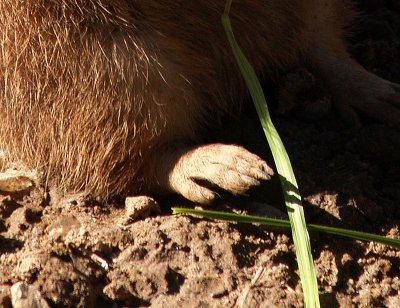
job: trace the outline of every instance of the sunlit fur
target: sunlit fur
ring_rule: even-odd
[[[0,146],[11,160],[39,170],[48,184],[64,187],[69,191],[81,191],[105,197],[118,193],[126,194],[146,191],[154,181],[154,169],[165,148],[178,143],[195,143],[198,134],[205,124],[216,120],[221,114],[233,111],[241,103],[246,92],[227,43],[220,20],[225,0],[199,1],[176,0],[172,1],[96,0],[1,0],[0,6]],[[267,1],[263,0],[234,1],[231,16],[236,36],[259,73],[271,76],[304,56],[322,40],[327,49],[337,46],[326,35],[338,40],[338,50],[342,49],[342,29],[350,12],[340,1],[294,0]]]

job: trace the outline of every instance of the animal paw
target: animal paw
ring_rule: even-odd
[[[340,93],[334,93],[335,98],[335,102],[343,118],[349,122],[358,124],[359,120],[356,111],[358,111],[381,122],[400,127],[400,85],[383,79],[368,72],[358,72],[348,79],[348,84],[340,89],[338,89]]]
[[[216,144],[208,144],[191,149],[182,154],[169,174],[169,183],[170,189],[182,195],[186,198],[192,201],[207,204],[211,203],[215,198],[217,194],[214,190],[217,187],[236,195],[244,194],[251,187],[260,185],[261,181],[268,180],[273,174],[272,169],[258,156],[251,153],[242,147],[234,145]]]

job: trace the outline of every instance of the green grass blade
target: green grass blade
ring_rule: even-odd
[[[305,305],[307,307],[319,307],[318,289],[313,261],[311,253],[311,247],[305,221],[303,210],[301,204],[301,198],[297,187],[297,183],[287,153],[275,128],[270,118],[265,98],[260,84],[254,70],[238,45],[233,33],[229,17],[229,13],[232,2],[231,0],[227,0],[225,10],[222,17],[222,21],[228,40],[251,95],[273,155],[277,169],[283,188],[294,240],[298,265],[303,288]]]
[[[216,211],[191,209],[185,208],[173,208],[173,214],[187,214],[194,215],[206,218],[243,223],[256,223],[276,227],[290,229],[291,225],[289,220],[264,217],[248,215],[243,215]],[[372,241],[384,244],[396,248],[400,248],[400,239],[388,238],[384,236],[363,232],[334,227],[330,227],[316,224],[307,224],[307,229],[313,231],[323,232],[346,237],[355,239],[357,240]]]
[[[323,232],[343,236],[359,240],[370,241],[381,243],[395,248],[400,248],[400,239],[390,238],[383,236],[364,232],[358,231],[339,228],[325,226],[314,224],[307,224],[307,227],[309,230]]]
[[[287,228],[291,227],[289,220],[278,219],[274,218],[245,215],[217,211],[205,210],[201,210],[185,208],[172,208],[174,214],[186,214],[195,215],[206,218],[213,219],[217,219],[227,221],[232,221],[240,223],[256,223],[263,224],[274,227]]]

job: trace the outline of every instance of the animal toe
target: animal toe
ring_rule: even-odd
[[[213,202],[217,196],[216,192],[211,189],[207,187],[202,183],[190,178],[185,178],[185,180],[180,183],[177,191],[184,197],[189,200],[193,202],[207,205]]]

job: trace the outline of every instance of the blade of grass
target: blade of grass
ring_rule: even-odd
[[[295,245],[297,259],[304,295],[305,307],[319,307],[318,286],[311,252],[311,248],[304,215],[301,203],[301,198],[297,188],[297,184],[290,162],[289,158],[280,138],[270,118],[266,101],[261,86],[251,65],[240,48],[234,36],[230,22],[229,16],[232,0],[227,0],[224,12],[222,16],[222,21],[228,40],[251,95],[263,128],[273,155],[277,170],[280,177],[283,188]]]
[[[211,219],[216,219],[241,223],[256,223],[276,227],[289,229],[291,226],[289,220],[264,217],[248,215],[244,215],[214,211],[206,210],[200,210],[184,208],[173,208],[173,214],[189,214]],[[390,238],[384,236],[363,232],[340,228],[326,226],[315,224],[307,224],[307,229],[313,231],[323,232],[355,239],[357,240],[372,241],[384,244],[396,248],[400,248],[400,239]]]

